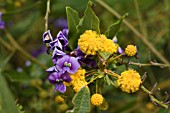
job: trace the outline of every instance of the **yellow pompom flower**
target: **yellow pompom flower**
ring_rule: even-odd
[[[141,79],[139,73],[132,69],[128,69],[130,70],[127,70],[121,73],[121,76],[119,76],[117,81],[119,86],[120,86],[121,90],[128,93],[132,93],[137,91],[138,89],[139,91],[139,87],[141,83]]]
[[[85,33],[84,33],[81,35],[79,40],[78,41],[78,46],[79,46],[81,51],[87,55],[95,55],[96,53],[99,49],[101,45],[99,36],[98,35],[95,31],[90,30],[86,30]]]
[[[87,85],[87,82],[84,80],[79,80],[81,81],[74,82],[73,87],[74,91],[77,92],[82,88],[82,87]]]
[[[85,79],[85,75],[86,71],[85,69],[80,69],[78,70],[77,71],[77,72],[73,74],[70,75],[71,79],[72,77],[71,85],[72,85],[74,90],[76,91],[74,92],[78,92],[81,88],[82,87],[87,85],[87,83]]]
[[[118,46],[111,40],[106,38],[106,36],[102,34],[103,35],[100,35],[102,45],[101,46],[100,50],[104,52],[115,53],[117,52]]]
[[[91,98],[91,103],[96,106],[98,106],[102,104],[104,100],[103,96],[100,94],[93,94]]]
[[[133,56],[137,53],[137,49],[136,46],[132,45],[128,45],[125,49],[125,54],[128,56]]]

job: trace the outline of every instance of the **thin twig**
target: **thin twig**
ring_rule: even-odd
[[[45,19],[44,17],[45,21],[45,31],[49,30],[48,29],[48,18],[50,11],[50,0],[47,0],[47,5]]]
[[[161,101],[157,100],[152,94],[152,92],[147,89],[146,89],[142,84],[141,89],[148,94],[151,99],[151,101],[155,103],[155,104],[165,108],[168,109],[168,105],[167,105]]]
[[[5,42],[1,36],[0,39],[0,43],[9,50],[13,52],[14,51],[15,51],[13,47],[9,45],[6,41]]]
[[[155,63],[154,62],[150,63],[139,63],[133,62],[129,62],[129,64],[134,65],[141,66],[139,67],[146,66],[153,66],[166,67],[170,67],[170,65],[169,64]]]
[[[141,39],[145,45],[149,47],[152,52],[164,63],[166,64],[170,64],[166,58],[157,50],[156,50],[152,44],[147,40],[145,36],[144,36],[135,28],[125,19],[124,18],[123,22],[129,29],[133,31],[135,35]],[[112,14],[119,18],[121,17],[115,10],[108,5],[102,0],[96,0],[96,2],[100,4],[102,6]]]
[[[8,39],[11,43],[13,47],[26,57],[33,62],[39,65],[41,68],[46,70],[48,68],[46,66],[33,57],[20,46],[19,45],[14,39],[10,33],[6,30],[5,31],[6,35]]]

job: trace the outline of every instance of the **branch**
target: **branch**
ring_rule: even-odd
[[[146,46],[148,46],[153,53],[164,63],[166,64],[170,64],[166,58],[157,50],[156,50],[152,44],[147,40],[145,36],[144,36],[135,28],[125,19],[124,18],[123,22],[128,28],[134,32],[134,34],[140,38]],[[117,12],[103,1],[101,0],[96,0],[97,4],[98,3],[112,14],[119,18],[121,17]]]
[[[166,67],[170,67],[170,65],[169,64],[155,63],[156,62],[148,63],[139,63],[133,62],[129,62],[129,64],[136,65],[140,67],[145,66],[153,66]]]
[[[5,31],[6,35],[10,42],[11,42],[12,46],[13,47],[26,57],[33,62],[39,65],[41,68],[46,70],[47,68],[45,65],[40,62],[35,58],[33,57],[20,46],[19,45],[14,39],[11,35],[6,29]]]
[[[49,30],[48,29],[48,18],[50,11],[50,0],[47,0],[47,5],[45,19],[44,17],[45,21],[45,31]]]
[[[170,104],[166,101],[167,102],[163,101],[160,101],[156,99],[153,95],[153,91],[148,91],[150,90],[146,89],[142,84],[141,89],[148,94],[151,100],[154,104],[162,107],[168,109],[170,107],[166,104]],[[154,88],[155,88],[155,87],[154,86]],[[153,89],[152,88],[152,90],[153,90]],[[166,98],[166,100],[167,100],[167,99]]]

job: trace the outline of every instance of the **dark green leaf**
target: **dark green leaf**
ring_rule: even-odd
[[[106,52],[99,52],[99,55],[105,60],[107,60],[111,54],[112,53]]]
[[[105,76],[107,84],[110,85],[111,83],[109,76],[106,74]]]
[[[81,90],[75,95],[73,99],[74,109],[69,111],[66,112],[68,113],[86,113],[90,112],[90,107],[91,109],[90,102],[90,93],[89,88],[85,86],[86,87],[81,88]]]
[[[0,90],[1,88],[0,95],[0,113],[18,113],[17,107],[16,106],[12,95],[10,91],[4,78],[1,73],[1,69],[0,72]]]
[[[69,7],[66,7],[67,18],[69,31],[69,47],[70,45],[71,49],[75,49],[77,45],[78,39],[77,29],[77,25],[78,25],[80,20],[79,15],[77,11]]]
[[[87,7],[85,11],[84,16],[79,23],[78,30],[79,34],[83,34],[86,30],[91,30],[96,31],[99,35],[100,33],[100,29],[99,28],[100,22],[98,18],[95,14],[91,7],[92,7],[93,3],[92,1],[89,1]]]
[[[119,20],[118,18],[118,21],[109,26],[107,30],[105,32],[106,37],[109,39],[113,39],[113,38],[117,33],[121,25],[122,21],[128,14],[123,15]]]

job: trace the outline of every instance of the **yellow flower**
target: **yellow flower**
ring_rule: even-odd
[[[71,85],[72,85],[74,90],[76,91],[74,92],[78,92],[81,88],[82,87],[86,85],[87,85],[87,83],[85,79],[85,75],[86,71],[85,69],[80,69],[75,73],[70,75],[71,79],[72,77]]]
[[[59,105],[60,104],[64,103],[64,97],[63,99],[60,95],[55,97],[55,103],[56,101]]]
[[[91,103],[96,106],[98,106],[102,104],[104,99],[102,95],[100,94],[93,94],[91,98]]]
[[[85,33],[84,33],[81,35],[79,40],[78,41],[78,46],[79,46],[81,51],[87,55],[95,55],[96,53],[99,49],[101,44],[100,43],[100,39],[95,31],[90,30],[86,30]]]
[[[138,89],[139,91],[139,87],[141,83],[141,79],[139,73],[132,69],[130,69],[121,73],[121,76],[119,76],[117,81],[119,86],[120,86],[121,90],[128,93],[132,93],[137,91]]]
[[[78,92],[82,87],[87,85],[87,82],[82,80],[79,81],[75,82],[74,81],[73,87],[75,88],[73,88],[75,92]]]
[[[137,49],[136,46],[132,45],[128,45],[125,49],[125,54],[128,56],[133,56],[137,53]]]
[[[118,46],[111,40],[106,38],[106,36],[102,34],[103,35],[100,35],[102,45],[100,49],[102,51],[112,53],[116,53],[118,48]]]

